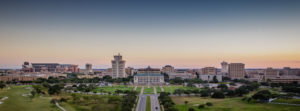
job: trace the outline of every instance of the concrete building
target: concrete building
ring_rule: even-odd
[[[217,73],[217,68],[213,67],[206,67],[201,69],[201,74],[207,74],[216,75]]]
[[[175,72],[175,71],[174,67],[170,65],[165,65],[167,66],[162,67],[162,72],[165,73],[170,73]]]
[[[58,63],[32,63],[32,67],[34,72],[56,72],[56,70],[59,65]]]
[[[125,71],[128,76],[132,76],[134,74],[133,70],[135,69],[131,67],[127,67],[125,70]]]
[[[56,72],[61,72],[74,73],[78,73],[79,71],[78,65],[70,64],[61,64],[56,67]]]
[[[221,72],[221,74],[226,75],[228,74],[228,63],[224,61],[221,63],[221,69],[222,67]]]
[[[114,60],[111,61],[112,65],[112,78],[124,78],[126,77],[125,68],[125,62],[126,61],[122,60],[122,56],[119,54],[114,56]]]
[[[300,84],[300,77],[298,76],[280,76],[276,78],[269,78],[268,81],[272,83],[295,83]]]
[[[282,71],[284,76],[300,76],[300,69],[296,68],[292,69],[294,68],[287,67],[284,67]]]
[[[88,63],[85,65],[85,69],[89,72],[87,73],[92,73],[93,72],[92,68],[92,64]]]
[[[159,68],[152,68],[149,66],[146,68],[142,68],[137,70],[137,74],[160,74],[161,72]]]
[[[223,81],[222,80],[222,75],[216,75],[206,74],[202,74],[198,77],[202,80],[205,81],[213,81],[213,79],[215,76],[218,81],[219,82]]]
[[[193,79],[194,77],[195,76],[191,73],[185,72],[171,72],[167,73],[169,77],[169,79],[173,79],[177,77],[178,77],[184,80],[185,79]]]
[[[245,74],[245,64],[241,63],[230,63],[228,66],[228,73],[230,78],[233,79],[240,79],[244,78]]]
[[[266,81],[271,78],[275,78],[279,77],[279,70],[278,69],[268,68],[266,70],[265,68],[264,75],[264,80]]]
[[[134,77],[134,84],[145,85],[159,85],[164,84],[164,76],[161,74],[153,74],[147,73],[149,74],[136,74]]]

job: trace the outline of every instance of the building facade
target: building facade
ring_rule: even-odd
[[[201,69],[201,74],[207,74],[216,75],[217,73],[217,68],[213,67],[206,67]]]
[[[160,85],[165,83],[164,80],[164,76],[161,74],[153,74],[147,73],[149,74],[136,74],[134,77],[134,84],[145,85]]]
[[[175,71],[174,67],[170,65],[165,65],[167,66],[162,67],[162,72],[165,73],[170,73],[175,72]]]
[[[265,81],[266,81],[271,78],[275,78],[279,77],[279,73],[280,71],[278,69],[268,68],[266,69],[265,69],[264,73],[264,77]]]
[[[221,63],[221,69],[222,67],[221,72],[223,75],[227,75],[228,73],[228,63],[224,61]]]
[[[204,81],[213,81],[213,79],[215,76],[219,83],[220,82],[222,81],[222,75],[217,74],[219,75],[217,75],[205,74],[201,75],[200,74],[199,78]]]
[[[152,68],[149,66],[146,68],[142,68],[137,70],[137,74],[160,74],[161,72],[159,68]]]
[[[228,66],[228,73],[230,78],[233,79],[240,79],[244,78],[245,74],[245,64],[241,63],[230,63]]]
[[[185,72],[171,72],[173,73],[170,72],[168,73],[167,73],[169,77],[169,79],[173,79],[178,77],[179,78],[184,79],[182,80],[187,79],[193,79],[194,77],[195,76],[191,73]]]
[[[122,56],[119,54],[114,56],[114,60],[111,61],[112,65],[112,78],[124,78],[126,77],[125,68],[125,62],[126,61],[122,60]]]

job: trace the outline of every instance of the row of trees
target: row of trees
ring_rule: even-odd
[[[134,106],[136,102],[137,96],[137,92],[135,91],[127,91],[123,93],[125,93],[124,97],[123,95],[122,107],[122,111],[132,111],[132,109]]]
[[[165,111],[177,111],[179,110],[174,107],[175,103],[174,103],[169,95],[170,95],[170,93],[162,92],[161,92],[159,97],[158,98],[160,102],[163,106]]]
[[[5,86],[6,88],[6,84],[1,81],[0,83],[0,87],[1,91]]]

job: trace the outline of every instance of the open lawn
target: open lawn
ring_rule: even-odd
[[[139,93],[141,92],[141,87],[137,87],[136,92]]]
[[[294,104],[300,104],[300,99],[288,99],[280,98],[278,99],[277,99],[271,102],[285,103]]]
[[[68,111],[120,111],[121,109],[122,98],[121,96],[103,95],[92,95],[76,94],[72,94],[72,96],[69,94],[63,94],[59,96],[59,98],[64,97],[62,98],[66,98],[69,100],[66,102],[60,103],[62,107],[63,107]]]
[[[165,92],[167,92],[173,94],[176,89],[182,89],[187,90],[188,89],[193,90],[191,89],[195,89],[197,88],[187,87],[180,85],[173,85],[171,86],[163,86]],[[199,89],[199,88],[198,87],[198,89]]]
[[[108,93],[113,93],[111,94],[115,93],[116,90],[120,90],[124,91],[129,90],[131,91],[135,88],[131,86],[120,85],[118,86],[111,86],[99,87],[95,89],[97,92]]]
[[[147,88],[149,87],[144,87],[144,94],[154,94],[154,90],[153,87]]]
[[[271,104],[263,103],[265,104],[259,103],[249,103],[242,101],[241,102],[241,98],[236,98],[216,99],[209,98],[195,97],[172,97],[173,101],[175,102],[176,106],[179,110],[180,111],[188,111],[188,107],[195,107],[193,108],[197,110],[196,111],[238,111],[295,111],[299,110],[300,107],[299,106],[279,105]],[[202,109],[198,109],[198,105],[208,103],[206,102],[210,102],[214,105],[212,106],[204,106],[206,107]],[[186,105],[185,106],[184,101],[188,101],[188,104]]]
[[[162,92],[160,87],[158,85],[156,88],[157,93],[158,93]]]
[[[5,100],[4,100],[2,104],[0,104],[0,111],[61,111],[55,105],[51,104],[50,103],[51,97],[36,97],[31,100],[29,97],[22,94],[29,94],[31,90],[25,88],[31,86],[13,86],[8,90],[6,89],[0,92],[0,96],[3,97],[7,96],[9,98]]]

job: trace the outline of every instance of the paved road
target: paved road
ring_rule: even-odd
[[[146,107],[146,105],[147,95],[140,95],[139,98],[138,107],[137,105],[136,111],[145,111]]]
[[[160,111],[160,106],[158,100],[158,95],[152,95],[150,96],[151,98],[151,111]]]
[[[137,111],[144,111],[146,110],[146,106],[147,96],[150,96],[151,102],[151,111],[160,111],[160,106],[158,100],[158,95],[150,94],[143,94],[139,96],[140,98],[138,102],[138,104],[136,110]],[[157,110],[156,108],[157,106]]]

